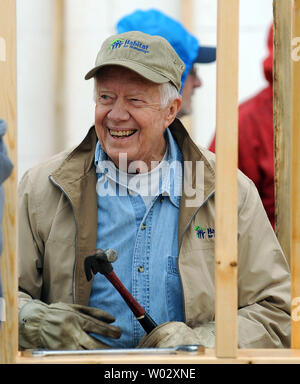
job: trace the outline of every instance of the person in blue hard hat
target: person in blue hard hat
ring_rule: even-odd
[[[202,85],[201,78],[197,75],[195,63],[213,63],[216,59],[216,48],[212,47],[202,46],[196,37],[187,31],[181,23],[160,11],[155,9],[148,10],[137,10],[130,14],[125,16],[119,20],[116,26],[117,32],[120,33],[131,31],[140,31],[152,35],[158,35],[164,37],[170,43],[184,63],[186,68],[182,76],[182,86],[181,90],[182,100],[182,105],[177,117],[181,117],[192,113],[192,98],[195,89]]]

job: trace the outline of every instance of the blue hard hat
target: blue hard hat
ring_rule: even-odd
[[[130,14],[123,17],[117,24],[117,33],[121,33],[131,31],[140,31],[152,35],[158,35],[164,37],[169,42],[186,65],[186,69],[182,76],[182,87],[194,63],[210,63],[216,60],[216,47],[204,47],[200,45],[197,38],[186,30],[181,23],[154,8],[149,10],[137,10]]]

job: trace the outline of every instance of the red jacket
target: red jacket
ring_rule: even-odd
[[[268,39],[269,56],[264,62],[264,72],[269,85],[255,96],[239,106],[239,151],[238,158],[240,170],[250,178],[255,184],[258,190],[269,219],[274,227],[274,164],[273,137],[273,88],[272,90],[273,75],[272,71],[273,65],[273,29],[271,26]],[[215,150],[215,137],[209,148],[213,153]]]

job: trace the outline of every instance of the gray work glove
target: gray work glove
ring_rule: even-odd
[[[160,325],[153,330],[150,334],[146,335],[141,339],[139,343],[138,348],[170,348],[175,347],[179,345],[185,345],[192,344],[201,345],[207,348],[214,348],[215,335],[214,334],[214,323],[212,322],[205,324],[193,329],[189,327],[183,322],[167,322]]]
[[[117,339],[121,336],[121,332],[120,328],[109,324],[115,320],[113,316],[108,313],[96,308],[73,304],[57,303],[48,305],[38,300],[33,300],[25,304],[19,311],[19,343],[22,348],[29,349],[35,349],[37,348],[55,350],[94,349],[108,348],[107,345],[89,335],[90,332]]]

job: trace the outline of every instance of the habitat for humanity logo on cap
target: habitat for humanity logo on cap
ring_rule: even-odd
[[[129,39],[124,40],[122,39],[116,39],[110,42],[110,49],[112,50],[120,48],[127,48],[134,49],[138,51],[140,51],[146,54],[147,53],[149,53],[149,46],[142,43],[142,42],[135,40],[134,41]]]
[[[109,36],[102,44],[97,56],[95,66],[89,71],[85,77],[86,80],[93,78],[97,75],[98,71],[105,66],[116,65],[122,66],[131,70],[148,80],[158,84],[170,82],[180,91],[181,85],[181,79],[185,66],[183,62],[167,40],[160,36],[155,36],[136,31],[131,31],[116,35]]]

